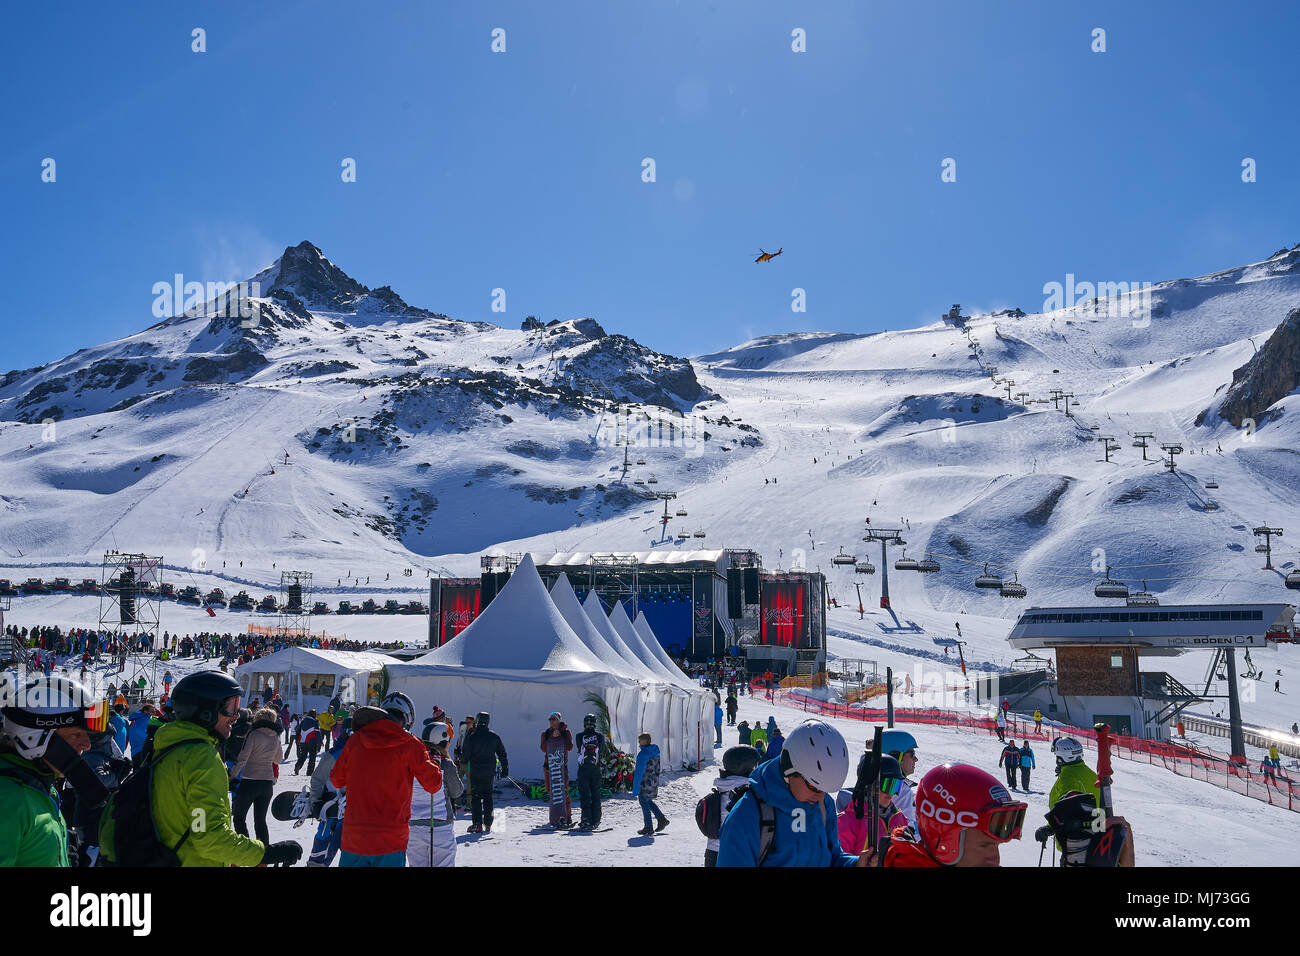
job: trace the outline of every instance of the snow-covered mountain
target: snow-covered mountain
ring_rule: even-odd
[[[829,564],[837,550],[863,555],[863,524],[903,527],[910,557],[932,552],[943,566],[937,575],[892,575],[894,603],[1006,618],[1024,606],[971,585],[984,562],[1029,587],[1031,604],[1088,602],[1100,567],[1169,601],[1283,597],[1279,574],[1261,572],[1251,527],[1296,525],[1299,470],[1294,384],[1275,380],[1294,363],[1295,335],[1270,336],[1300,304],[1300,246],[1242,268],[1154,285],[1139,311],[1127,291],[1029,315],[1017,310],[872,335],[813,333],[769,336],[690,361],[659,354],[586,318],[508,329],[413,308],[388,287],[369,289],[303,242],[259,274],[258,319],[176,315],[133,335],[0,380],[0,562],[93,562],[106,547],[150,551],[187,565],[192,554],[269,569],[273,560],[334,575],[361,568],[397,575],[406,568],[473,573],[482,550],[613,550],[649,547],[755,547],[771,565],[821,567],[842,599],[860,582],[873,596],[879,583]],[[1240,402],[1233,375],[1254,360],[1249,401],[1272,408],[1253,429],[1239,428],[1218,413]],[[655,492],[677,492],[665,543]],[[1159,464],[1161,441],[1182,444],[1176,473]],[[1296,557],[1283,538],[1273,562],[1285,570]],[[1134,435],[1155,435],[1145,461]],[[1074,395],[1068,417],[1052,389]],[[1106,462],[1101,437],[1119,443]]]

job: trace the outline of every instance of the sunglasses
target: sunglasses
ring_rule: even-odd
[[[824,791],[817,787],[807,780],[803,775],[793,771],[788,777],[796,778],[802,781],[805,786],[815,794],[824,794]]]

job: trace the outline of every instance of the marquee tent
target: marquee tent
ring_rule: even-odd
[[[581,715],[593,709],[586,695],[599,695],[610,712],[612,741],[621,749],[635,751],[635,738],[642,720],[659,721],[666,706],[662,693],[649,694],[641,684],[612,670],[574,631],[548,593],[527,555],[497,595],[468,627],[446,644],[409,663],[389,665],[390,689],[408,694],[420,714],[430,713],[435,703],[454,717],[486,711],[492,715],[491,728],[503,739],[514,778],[539,779],[543,774],[540,737],[551,711],[559,710],[571,726],[580,728]]]
[[[239,666],[235,673],[247,700],[257,696],[265,699],[264,691],[269,685],[279,691],[294,713],[304,713],[309,709],[322,710],[335,695],[360,704],[367,702],[383,667],[394,664],[396,659],[383,654],[343,651],[291,646]]]

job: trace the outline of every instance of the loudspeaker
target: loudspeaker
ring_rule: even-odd
[[[497,592],[497,576],[495,573],[486,571],[481,574],[481,593],[480,608],[485,608],[495,596]]]
[[[286,610],[293,612],[302,611],[302,588],[299,583],[290,584],[287,590],[287,601]]]
[[[135,605],[135,573],[128,568],[122,571],[119,577],[119,597],[120,623],[124,625],[136,624]]]
[[[727,610],[728,618],[735,620],[743,617],[742,601],[743,595],[743,568],[728,568],[727,575]]]
[[[752,605],[759,603],[759,571],[757,567],[750,567],[743,569],[743,583],[744,603]]]

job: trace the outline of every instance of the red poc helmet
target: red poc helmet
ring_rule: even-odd
[[[915,801],[919,836],[930,856],[943,865],[953,865],[960,861],[965,853],[964,831],[974,828],[1002,843],[1019,838],[1027,807],[1025,803],[1013,801],[1004,786],[990,774],[973,766],[958,764],[944,764],[927,772],[918,785]]]

